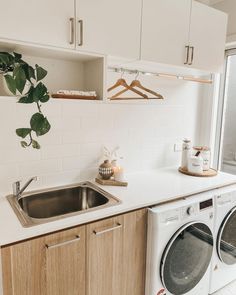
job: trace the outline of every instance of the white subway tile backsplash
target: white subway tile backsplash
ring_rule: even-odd
[[[37,139],[42,146],[41,150],[22,149],[20,145],[20,139],[15,136],[15,129],[19,127],[28,127],[31,115],[38,110],[34,105],[27,105],[17,104],[15,98],[0,98],[0,192],[10,192],[12,182],[18,179],[27,180],[28,177],[36,175],[41,179],[29,188],[48,187],[73,183],[94,178],[97,174],[98,166],[102,158],[103,145],[111,149],[120,145],[119,155],[124,158],[120,163],[124,166],[127,173],[138,170],[145,170],[172,165],[178,165],[180,160],[180,154],[173,151],[173,145],[184,137],[188,137],[195,141],[198,137],[198,122],[200,117],[199,107],[201,99],[198,85],[181,81],[168,81],[164,79],[154,79],[151,82],[150,77],[145,77],[143,83],[164,95],[165,101],[110,102],[61,100],[51,99],[48,104],[43,105],[43,109],[52,126],[51,132]]]
[[[62,164],[63,170],[73,170],[78,169],[78,171],[82,171],[91,168],[98,167],[99,161],[99,157],[84,156],[80,156],[78,157],[73,157],[63,158],[62,160]]]
[[[61,160],[59,159],[52,159],[50,160],[46,160],[34,161],[30,162],[20,163],[18,167],[19,167],[19,174],[22,176],[39,176],[47,174],[51,174],[59,172],[63,171],[62,170]]]

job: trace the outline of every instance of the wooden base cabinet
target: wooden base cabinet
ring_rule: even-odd
[[[139,295],[144,295],[145,273],[146,241],[146,233],[147,213],[146,209],[142,209],[136,211],[103,220],[86,225],[32,239],[7,246],[1,247],[3,283],[3,295],[114,295],[128,295],[132,294]]]
[[[146,239],[146,210],[141,210],[116,217],[90,224],[87,228],[87,278],[88,282],[87,287],[87,295],[128,295],[132,294],[139,295],[144,295],[145,273]]]
[[[84,226],[68,230],[23,242],[2,248],[1,251],[2,257],[3,291],[3,295],[85,295],[85,227]]]

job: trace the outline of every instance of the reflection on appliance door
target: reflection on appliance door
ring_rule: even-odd
[[[217,242],[217,248],[218,254],[222,262],[226,264],[231,265],[236,264],[236,207],[231,210],[222,223],[219,232]]]
[[[198,222],[192,222],[182,227],[171,239],[164,252],[162,258],[160,271],[162,282],[166,289],[171,293],[177,295],[182,295],[193,289],[203,277],[207,270],[211,260],[213,248],[213,236],[211,231],[206,224]]]

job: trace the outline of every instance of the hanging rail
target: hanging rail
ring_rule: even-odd
[[[140,74],[150,76],[160,77],[164,78],[173,79],[177,79],[181,80],[194,82],[208,84],[212,84],[213,82],[212,74],[210,79],[206,79],[192,76],[186,76],[174,74],[160,73],[152,72],[148,72],[140,70],[136,70],[119,67],[108,67],[108,70],[114,72],[121,73],[136,74]]]

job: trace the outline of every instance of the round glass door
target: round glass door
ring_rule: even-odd
[[[205,274],[211,260],[213,248],[213,236],[211,231],[207,225],[199,222],[194,222],[186,225],[176,232],[168,244],[163,254],[161,264],[161,270],[160,268],[162,282],[165,288],[171,293],[177,295],[185,294],[196,286]]]
[[[236,263],[236,207],[229,212],[229,213],[226,217],[221,225],[218,235],[217,244],[217,248],[218,254],[222,262],[227,263],[225,264],[231,265]]]

